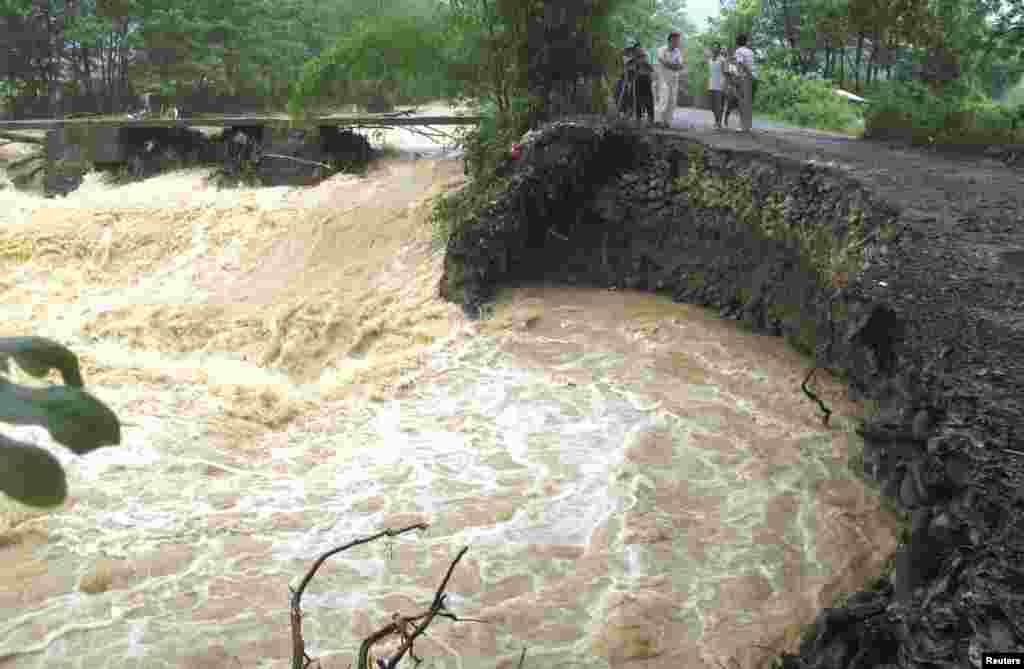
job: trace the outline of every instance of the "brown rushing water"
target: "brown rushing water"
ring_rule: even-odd
[[[348,667],[361,639],[399,613],[423,610],[457,550],[470,546],[449,587],[451,610],[488,624],[437,621],[416,648],[430,667],[514,667],[527,646],[527,667],[754,667],[795,640],[795,630],[837,593],[860,586],[896,548],[896,522],[846,467],[856,412],[834,380],[821,379],[816,387],[838,414],[828,430],[798,388],[809,363],[779,340],[744,332],[700,309],[648,294],[535,285],[506,291],[490,320],[470,325],[434,296],[442,255],[428,245],[423,202],[458,181],[459,165],[441,161],[397,162],[363,180],[340,176],[316,189],[208,192],[197,174],[170,175],[120,190],[96,185],[59,202],[6,194],[1,283],[4,334],[42,333],[68,343],[82,358],[87,384],[126,421],[123,445],[78,458],[53,447],[69,471],[70,499],[62,508],[44,514],[0,501],[0,667],[287,667],[289,658],[288,593],[318,553],[361,536],[423,520],[430,531],[383,544],[364,545],[329,560],[304,597],[306,649],[326,667]],[[53,446],[46,433],[29,427],[4,431]]]

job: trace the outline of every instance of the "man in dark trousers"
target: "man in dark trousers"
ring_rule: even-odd
[[[633,82],[633,92],[635,96],[633,103],[636,119],[639,123],[646,115],[648,122],[654,124],[654,108],[653,85],[654,69],[649,60],[646,52],[636,43],[633,48],[633,56],[627,65],[627,81]]]

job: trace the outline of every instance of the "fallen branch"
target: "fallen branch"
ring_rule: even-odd
[[[433,127],[428,123],[423,126],[400,126],[401,129],[426,138],[438,143],[442,140],[454,141],[456,138],[454,133],[437,129],[424,129]],[[383,124],[365,123],[360,123],[357,125],[345,126],[345,124],[338,125],[351,128],[355,127],[366,130],[392,130],[397,127]]]
[[[384,112],[377,114],[382,118],[398,118],[402,117],[411,116],[415,114],[420,110],[417,109],[412,109],[408,110],[405,110],[393,112]]]
[[[446,574],[438,588],[428,611],[411,616],[393,616],[393,622],[373,634],[361,643],[356,669],[379,669],[369,667],[369,652],[374,644],[393,634],[399,634],[404,641],[395,654],[386,664],[378,659],[378,667],[385,669],[395,669],[407,651],[417,664],[423,661],[412,652],[413,642],[425,631],[435,617],[440,616],[456,621],[486,622],[482,620],[459,618],[445,608],[446,593],[444,591],[455,567],[469,548],[464,546],[451,563]],[[408,628],[414,625],[415,629],[410,634]],[[422,619],[420,624],[415,623]]]
[[[386,530],[369,537],[352,541],[344,545],[328,551],[319,556],[300,582],[298,588],[291,590],[290,613],[292,637],[292,669],[305,669],[312,660],[306,653],[301,627],[302,614],[301,609],[301,597],[308,584],[317,571],[328,558],[349,548],[373,541],[383,536],[394,537],[416,529],[425,530],[428,526],[424,523],[419,523],[399,530]]]
[[[266,153],[262,153],[260,157],[265,157],[285,159],[305,164],[315,165],[330,169],[332,168],[329,165],[315,161],[278,154]]]
[[[361,643],[356,669],[394,669],[407,652],[418,665],[422,660],[413,653],[413,643],[427,628],[436,616],[440,616],[456,621],[487,622],[480,620],[459,618],[445,608],[446,595],[444,591],[456,566],[468,549],[464,546],[452,562],[440,585],[428,610],[412,616],[401,616],[394,614],[391,623],[371,635]],[[370,542],[385,536],[394,537],[416,529],[426,530],[427,523],[419,523],[399,530],[385,530],[372,536],[356,540],[326,552],[319,556],[295,589],[291,589],[290,612],[292,639],[292,669],[307,669],[313,661],[306,652],[301,627],[301,597],[313,576],[328,558],[351,547]],[[404,642],[387,663],[378,658],[376,667],[369,667],[369,656],[373,645],[392,635],[399,635]],[[410,632],[409,627],[415,628]]]
[[[823,425],[828,426],[830,417],[832,412],[820,399],[817,395],[812,392],[807,386],[807,384],[810,380],[818,367],[816,366],[811,368],[801,385],[801,388],[808,398],[817,403],[823,413],[822,419]]]

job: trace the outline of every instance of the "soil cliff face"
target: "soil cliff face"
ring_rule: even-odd
[[[795,655],[784,658],[784,667],[979,667],[983,651],[1024,651],[1024,438],[1018,428],[1024,412],[1024,233],[1016,232],[1020,206],[961,198],[954,216],[962,225],[949,226],[950,210],[920,191],[916,201],[870,170],[816,163],[785,152],[589,121],[556,123],[529,134],[503,193],[449,241],[440,294],[476,314],[502,283],[548,278],[600,286],[665,291],[678,300],[710,306],[761,331],[780,335],[849,381],[852,394],[876,401],[880,410],[864,426],[863,472],[910,517],[909,530],[889,574],[881,575],[870,590],[852,594],[843,608],[823,609]]]

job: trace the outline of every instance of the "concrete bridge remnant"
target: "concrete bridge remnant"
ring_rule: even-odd
[[[89,169],[115,170],[126,166],[132,176],[143,177],[186,164],[223,164],[222,175],[233,179],[243,173],[264,185],[305,185],[313,183],[342,168],[366,163],[372,156],[369,141],[355,129],[388,126],[420,126],[476,124],[480,118],[471,116],[417,116],[410,112],[381,116],[332,116],[297,120],[279,116],[212,117],[177,119],[81,119],[0,121],[0,129],[24,130],[47,129],[45,157],[46,165],[43,189],[48,196],[70,193],[81,184],[83,176]]]

